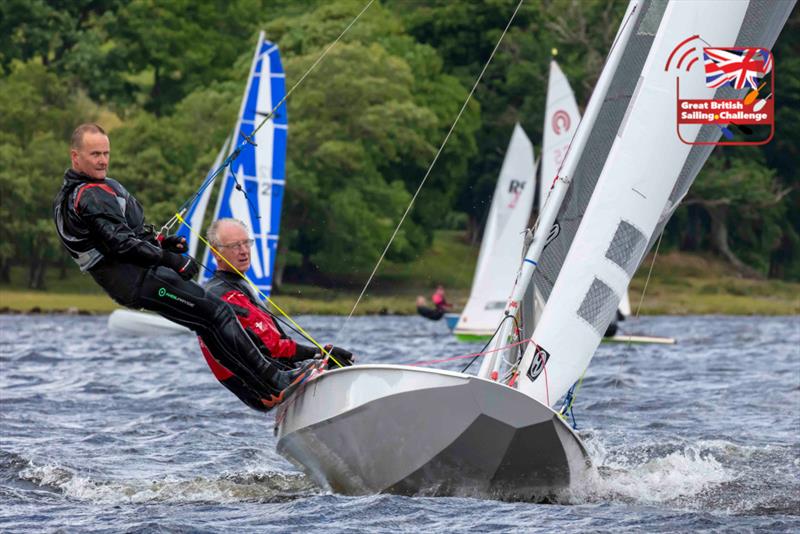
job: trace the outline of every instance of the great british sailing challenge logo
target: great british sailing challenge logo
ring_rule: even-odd
[[[762,145],[768,143],[774,135],[774,63],[771,51],[758,47],[725,47],[699,46],[707,43],[697,34],[679,43],[672,51],[666,62],[665,71],[676,71],[676,128],[679,139],[684,143],[694,145]],[[712,124],[720,129],[721,139],[715,142],[694,141],[694,136],[687,135],[690,125]],[[715,98],[725,92],[731,98]],[[723,91],[719,89],[728,87],[733,88]],[[708,98],[710,93],[714,98]]]

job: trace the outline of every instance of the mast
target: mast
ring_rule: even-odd
[[[683,139],[710,144],[692,145],[683,142],[676,133],[676,78],[680,79],[682,91],[702,99],[742,99],[749,89],[709,88],[702,67],[690,72],[664,68],[671,53],[689,36],[696,35],[715,46],[772,47],[793,6],[793,2],[721,2],[705,0],[664,2],[643,0],[627,44],[590,135],[578,158],[569,199],[563,204],[559,221],[573,225],[568,246],[559,243],[563,235],[554,239],[541,258],[556,257],[566,250],[558,269],[548,273],[554,277],[545,307],[533,335],[534,340],[520,362],[519,390],[546,405],[553,406],[585,372],[633,274],[697,176],[711,151],[711,144],[719,139],[720,131],[715,124],[697,125],[681,131]],[[543,274],[546,266],[542,263],[537,273]]]
[[[632,0],[627,9],[621,26],[596,86],[560,171],[551,189],[537,223],[532,242],[526,253],[504,313],[503,323],[492,343],[493,350],[506,346],[514,326],[513,321],[505,318],[516,314],[519,305],[530,283],[547,239],[568,189],[577,164],[607,92],[615,70],[622,56],[622,53],[631,34],[638,4],[637,0]],[[511,352],[510,348],[493,352],[484,357],[478,375],[484,378],[497,377],[501,364]]]

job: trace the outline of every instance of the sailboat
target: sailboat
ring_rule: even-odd
[[[535,167],[533,145],[518,122],[514,128],[495,189],[485,229],[469,299],[453,331],[458,339],[468,341],[490,337],[494,331],[505,307],[518,267],[519,257],[524,241],[524,232],[528,225],[535,193]]]
[[[747,2],[631,0],[582,120],[552,188],[523,260],[490,353],[484,355],[478,375],[399,365],[360,365],[326,372],[310,381],[281,407],[276,417],[277,451],[306,471],[322,488],[348,494],[377,493],[470,495],[495,498],[534,499],[580,484],[592,464],[583,442],[556,409],[572,386],[583,376],[633,274],[689,188],[714,146],[684,144],[675,133],[675,72],[664,69],[671,50],[692,34],[720,46],[772,47],[795,2]],[[512,346],[529,327],[515,322],[531,283],[536,283],[546,301],[529,343]],[[730,87],[708,88],[701,74],[681,80],[681,89],[699,98],[742,98],[744,91]],[[684,140],[714,144],[722,134],[714,124],[682,129]]]
[[[248,144],[218,179],[219,185],[213,219],[233,217],[242,221],[250,228],[255,242],[248,277],[265,295],[270,295],[279,234],[281,210],[285,185],[285,169],[288,126],[285,102],[256,134],[252,144]],[[250,135],[256,127],[285,97],[285,77],[277,44],[267,41],[262,31],[258,39],[237,122],[232,134],[222,147],[209,174],[215,171],[238,144],[237,140]],[[154,314],[128,310],[116,310],[110,315],[108,323],[110,329],[131,334],[151,335],[189,331],[184,327]],[[194,202],[184,218],[195,231],[204,231],[204,220],[211,197],[213,188],[208,186]],[[183,224],[177,233],[186,238],[190,255],[197,257],[200,243],[198,236]],[[210,268],[201,270],[198,282],[203,283],[213,275],[216,263],[209,249],[204,251],[203,264]]]

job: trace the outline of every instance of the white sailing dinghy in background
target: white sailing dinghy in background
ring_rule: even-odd
[[[466,341],[490,337],[494,333],[513,285],[524,240],[524,232],[528,225],[535,194],[535,169],[533,145],[520,125],[516,124],[504,159],[493,196],[476,267],[469,298],[454,330],[457,339]]]
[[[218,181],[220,185],[213,219],[232,217],[243,221],[250,229],[255,240],[248,277],[266,295],[270,294],[278,240],[283,195],[284,191],[288,117],[285,102],[256,134],[254,140],[255,146],[248,143]],[[260,32],[236,125],[231,136],[223,146],[212,168],[212,173],[238,145],[245,135],[249,135],[285,96],[285,77],[277,45],[265,39],[265,34]],[[190,331],[184,327],[154,314],[127,310],[116,310],[109,317],[108,325],[110,329],[130,334],[151,335]],[[204,219],[213,188],[208,186],[195,201],[184,217],[195,231],[204,231]],[[197,257],[200,241],[184,224],[177,233],[187,240],[190,255]],[[205,250],[203,263],[212,270],[201,269],[198,282],[203,283],[211,277],[216,264],[209,250]],[[244,189],[246,196],[237,190],[237,183]]]
[[[697,175],[714,147],[682,144],[675,132],[675,73],[663,69],[672,48],[695,33],[714,45],[772,47],[795,2],[748,2],[632,0],[576,135],[538,223],[532,244],[528,247],[506,311],[513,317],[534,277],[546,303],[525,353],[505,347],[515,330],[511,320],[504,320],[493,344],[499,350],[484,357],[478,376],[399,365],[362,365],[329,371],[311,380],[279,409],[276,425],[279,452],[300,466],[323,488],[349,494],[388,492],[407,494],[446,494],[535,499],[579,483],[591,462],[580,439],[553,408],[587,369],[633,273]],[[742,98],[744,90],[706,88],[704,75],[683,82],[696,98]],[[712,124],[683,130],[684,138],[702,142],[718,141],[721,130]],[[556,237],[550,235],[555,224],[560,228]]]
[[[569,83],[555,61],[551,61],[546,99],[545,120],[538,192],[536,186],[536,168],[533,149],[526,135],[527,144],[514,140],[519,133],[525,135],[520,125],[516,125],[496,186],[481,246],[468,302],[460,315],[447,314],[448,324],[459,341],[486,341],[492,336],[503,313],[507,299],[513,286],[513,277],[518,268],[519,252],[522,247],[534,200],[538,195],[540,212],[548,193],[557,169],[561,163],[580,119],[579,110]],[[509,203],[510,187],[519,182],[526,186],[524,205]]]

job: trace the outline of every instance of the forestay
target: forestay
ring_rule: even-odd
[[[252,252],[251,266],[246,275],[265,295],[269,295],[272,285],[272,277],[277,248],[282,200],[284,192],[287,133],[287,112],[285,102],[276,111],[273,117],[256,132],[251,144],[247,145],[232,163],[222,182],[213,218],[232,217],[241,220],[251,229],[255,242]],[[263,31],[259,37],[230,149],[231,151],[244,136],[250,136],[258,124],[278,105],[285,95],[285,77],[277,45],[265,39]],[[210,251],[206,251],[204,262],[211,270],[205,270],[203,281],[209,278],[217,266]],[[246,195],[237,189],[237,183],[241,185]]]
[[[555,220],[560,233],[543,250],[534,280],[548,302],[534,332],[534,342],[526,351],[521,363],[520,390],[553,407],[586,369],[632,275],[685,194],[713,148],[709,146],[692,146],[681,142],[675,132],[675,72],[664,71],[667,59],[674,47],[688,36],[699,34],[706,42],[721,46],[773,46],[794,2],[727,2],[721,10],[719,1],[636,2],[631,38],[619,43],[622,47],[600,109],[577,162],[570,187]],[[703,76],[681,78],[681,90],[700,98],[741,98],[744,92],[727,87],[716,90],[707,88]],[[682,129],[685,140],[718,141],[721,132],[714,124]]]
[[[499,175],[485,229],[469,299],[455,329],[456,334],[492,335],[501,317],[512,288],[519,263],[525,230],[529,220],[535,193],[535,170],[533,145],[520,125],[516,123]]]

